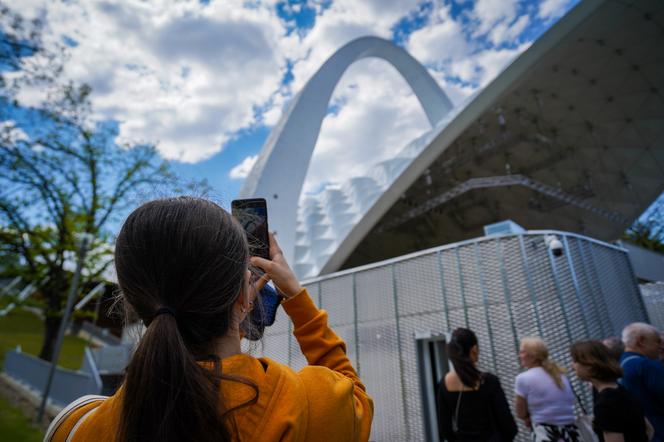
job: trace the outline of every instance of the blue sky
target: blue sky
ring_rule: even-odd
[[[11,6],[27,18],[44,19],[44,44],[67,44],[70,56],[62,80],[90,84],[96,119],[118,127],[118,141],[152,142],[183,178],[206,178],[213,188],[212,197],[228,207],[285,105],[330,55],[344,44],[360,36],[375,35],[396,42],[424,64],[454,102],[459,103],[486,85],[510,62],[579,1],[573,0],[316,0],[289,1],[275,0],[156,0],[148,2],[133,0],[69,0],[65,1],[21,0]],[[392,67],[380,60],[361,60],[350,67],[335,90],[329,112],[324,121],[305,183],[305,192],[311,192],[330,182],[341,182],[394,155],[410,141],[430,129],[427,120],[410,90]],[[25,88],[18,97],[23,106],[38,105],[45,91]]]
[[[306,0],[302,1],[248,0],[201,1],[65,1],[24,0],[15,6],[25,16],[45,19],[46,44],[66,42],[71,56],[63,77],[93,86],[93,103],[97,118],[118,124],[120,140],[156,142],[161,155],[172,162],[174,169],[185,178],[206,178],[215,190],[213,196],[226,205],[236,194],[284,106],[329,56],[342,45],[364,34],[385,37],[404,47],[426,66],[456,104],[491,81],[505,66],[575,4],[576,0],[523,1],[519,0]],[[391,66],[379,60],[362,60],[350,68],[338,86],[322,128],[305,184],[305,191],[313,191],[328,182],[343,181],[400,150],[404,145],[430,128],[413,94]],[[26,105],[38,103],[40,91],[25,90],[20,99]]]
[[[386,32],[377,32],[409,50],[412,34],[433,31],[447,20],[458,24],[459,28],[467,29],[466,51],[477,53],[483,51],[497,54],[501,59],[497,61],[501,67],[540,35],[576,2],[572,1],[547,2],[513,2],[513,13],[502,18],[481,20],[481,7],[488,11],[499,6],[499,2],[443,2],[423,1],[407,4],[393,15]],[[261,121],[261,116],[257,115],[257,122],[236,132],[224,145],[221,151],[209,158],[191,163],[179,161],[173,162],[176,171],[187,178],[205,176],[213,186],[220,200],[229,201],[238,191],[243,180],[230,177],[231,170],[257,154],[270,131],[271,125]],[[335,4],[331,1],[315,3],[305,1],[277,2],[273,10],[282,23],[285,35],[305,41],[310,33],[317,32],[317,19],[325,19]],[[481,66],[472,66],[470,75],[465,71],[461,74],[454,72],[451,61],[446,62],[442,56],[437,58],[432,53],[427,64],[437,78],[458,88],[455,99],[459,101],[488,82],[499,69],[492,70],[490,74],[484,77]],[[285,70],[278,86],[285,92],[281,101],[285,101],[298,91],[294,84],[293,66],[308,61],[287,58]],[[307,190],[317,190],[325,182],[338,179],[340,174],[316,173],[316,160],[312,166],[314,173],[308,180]],[[349,100],[344,99],[344,85],[341,85],[333,100],[330,112],[338,115]],[[413,134],[419,135],[427,126],[419,121]],[[410,140],[404,138],[398,139],[393,147],[397,149]],[[353,86],[353,72],[349,72],[346,87]],[[258,114],[269,110],[272,102],[257,109]],[[330,146],[335,157],[343,155],[340,149]],[[378,63],[377,69],[392,70],[389,66]],[[444,45],[448,39],[444,32],[439,44]],[[326,128],[324,124],[321,136],[325,144]],[[409,95],[406,86],[401,84],[402,92]],[[312,44],[308,51],[316,51],[316,45]],[[351,103],[357,107],[362,107],[364,103]],[[346,41],[352,39],[352,28]],[[303,78],[298,83],[299,87],[307,79]],[[397,112],[393,115],[397,119],[402,116]],[[348,144],[363,145],[362,141]],[[446,14],[440,17],[441,8]],[[342,16],[343,12],[331,12]],[[240,175],[246,174],[246,166]],[[328,160],[317,163],[329,164]],[[507,52],[504,57],[500,51]],[[504,5],[509,9],[509,2]],[[502,34],[495,32],[502,29]],[[473,33],[478,27],[482,29]],[[343,25],[343,19],[338,20]]]

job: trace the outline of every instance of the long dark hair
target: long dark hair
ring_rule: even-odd
[[[611,353],[609,349],[601,342],[592,340],[577,341],[571,346],[570,351],[572,359],[575,363],[583,364],[589,368],[589,374],[591,378],[604,382],[614,382],[623,376],[623,371],[619,363]]]
[[[476,367],[470,356],[471,349],[479,343],[475,334],[472,330],[464,328],[458,328],[453,331],[450,341],[447,345],[447,352],[449,358],[453,364],[455,371],[464,385],[471,388],[475,388],[480,383],[481,377],[481,373]]]
[[[205,369],[196,361],[214,353],[213,344],[215,339],[226,334],[230,326],[234,304],[242,290],[249,254],[246,238],[241,228],[224,209],[209,201],[189,196],[151,201],[139,207],[127,218],[116,241],[115,266],[123,298],[148,327],[126,371],[121,416],[117,437],[119,441],[175,440],[226,441],[231,439],[227,418],[230,411],[225,408],[218,385],[224,377],[251,385],[256,392],[253,402],[257,399],[257,388],[252,382],[223,376],[219,359],[215,359],[216,370]],[[156,314],[159,309],[166,310],[167,314]]]

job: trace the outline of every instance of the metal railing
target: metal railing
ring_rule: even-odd
[[[102,387],[101,377],[95,367],[94,359],[90,350],[86,347],[81,371],[74,371],[60,367],[56,368],[52,385],[49,396],[50,401],[59,406],[63,406],[84,395],[91,394],[100,394]],[[46,384],[51,364],[34,356],[24,353],[19,349],[6,351],[4,366],[5,373],[28,388],[41,394]]]

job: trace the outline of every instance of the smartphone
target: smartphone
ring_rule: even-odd
[[[231,206],[233,216],[240,222],[246,233],[250,248],[251,255],[269,259],[269,241],[266,200],[262,198],[233,200]],[[265,327],[270,326],[275,322],[276,312],[283,298],[270,285],[266,285],[260,292],[251,313],[244,321],[251,321],[251,325],[243,324],[242,327],[246,333],[245,337],[250,340],[258,340],[262,338]]]
[[[269,252],[269,246],[268,225],[266,200],[263,198],[254,198],[252,199],[241,199],[232,201],[232,215],[240,222],[246,233],[250,248],[250,252],[252,256],[258,256],[266,259],[270,259]]]

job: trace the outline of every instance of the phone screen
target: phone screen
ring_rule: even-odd
[[[240,222],[246,233],[250,248],[251,255],[269,259],[269,243],[267,213],[267,208],[265,199],[261,198],[232,200],[232,215]]]

